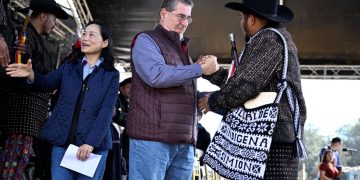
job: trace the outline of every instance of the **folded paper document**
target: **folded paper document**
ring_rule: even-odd
[[[94,176],[96,169],[100,161],[101,157],[101,155],[98,155],[91,153],[89,157],[86,161],[82,161],[77,159],[76,154],[78,150],[79,147],[78,147],[74,145],[70,144],[66,151],[62,160],[60,164],[60,166],[67,168],[87,176],[92,177]]]

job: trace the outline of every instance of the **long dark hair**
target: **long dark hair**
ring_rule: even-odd
[[[327,163],[332,161],[332,159],[329,161],[328,162],[327,155],[327,154],[331,153],[332,155],[332,151],[330,150],[325,150],[322,157],[322,161],[320,162],[325,163]]]
[[[104,60],[104,67],[109,70],[113,70],[115,69],[114,65],[115,61],[115,58],[113,54],[113,42],[111,30],[109,26],[105,23],[103,21],[97,20],[93,20],[95,21],[90,21],[85,27],[90,26],[88,25],[94,24],[98,25],[100,28],[100,32],[103,39],[104,40],[108,40],[108,46],[102,49],[100,57],[102,57]],[[69,58],[69,61],[72,62],[76,61],[80,58],[82,58],[85,54],[81,52],[77,53],[73,53],[75,54]]]

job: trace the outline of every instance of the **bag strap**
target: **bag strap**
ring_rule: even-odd
[[[300,117],[300,113],[298,101],[297,97],[295,96],[291,87],[287,85],[286,76],[287,76],[288,60],[288,45],[286,40],[284,37],[277,29],[273,28],[267,28],[258,32],[252,37],[248,43],[257,35],[263,31],[270,30],[274,32],[280,36],[283,42],[284,48],[284,56],[282,72],[281,78],[278,83],[277,86],[278,92],[277,96],[275,100],[275,103],[279,103],[283,93],[286,89],[286,93],[289,105],[294,118],[294,124],[295,138],[296,136],[295,143],[296,153],[295,157],[297,157],[302,160],[307,159],[307,154],[303,143],[301,139],[301,133],[299,117]],[[240,56],[239,57],[239,61],[240,61],[242,57],[244,52],[245,47],[241,52]]]
[[[288,87],[286,79],[287,74],[288,62],[288,43],[287,45],[286,40],[284,37],[277,29],[273,28],[267,28],[261,31],[263,31],[270,30],[274,32],[279,35],[283,42],[284,48],[284,53],[283,66],[282,71],[281,78],[278,83],[277,86],[278,90],[278,94],[275,100],[275,103],[279,103],[281,99],[283,93]]]
[[[286,90],[287,97],[290,108],[293,115],[294,120],[295,142],[296,149],[296,153],[295,157],[297,157],[302,160],[307,159],[307,154],[303,143],[301,139],[300,118],[300,110],[298,100],[296,96],[294,94],[292,87],[287,85],[286,77],[287,73],[288,63],[288,45],[286,40],[282,34],[276,29],[272,28],[266,28],[269,30],[276,32],[281,38],[283,42],[284,46],[284,59],[282,72],[282,76],[280,82],[278,83],[279,93],[275,103],[277,103],[280,101],[282,93]]]
[[[287,73],[288,61],[288,46],[285,39],[282,35],[277,29],[273,28],[267,28],[262,30],[261,30],[254,35],[247,43],[247,44],[251,42],[258,34],[264,31],[269,30],[273,31],[278,34],[281,38],[283,42],[284,46],[284,58],[283,62],[282,75],[280,80],[277,85],[277,89],[278,89],[277,95],[275,99],[275,103],[279,103],[283,93],[287,87],[286,77]],[[242,58],[245,51],[245,48],[243,48],[238,59],[238,62],[240,62]]]

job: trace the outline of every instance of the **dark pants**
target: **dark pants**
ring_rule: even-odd
[[[123,175],[126,175],[126,165],[124,157],[122,155],[122,145],[120,140],[119,133],[114,126],[115,125],[111,125],[111,130],[113,145],[112,143],[112,148],[113,149],[109,150],[108,156],[106,162],[106,166],[104,175],[104,179],[109,180],[121,180]]]

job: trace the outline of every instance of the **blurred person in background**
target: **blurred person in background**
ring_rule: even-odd
[[[335,165],[337,169],[340,174],[342,173],[342,164],[339,152],[341,150],[342,144],[341,138],[337,137],[335,137],[331,140],[331,144],[328,146],[323,147],[320,151],[319,156],[320,162],[323,158],[324,153],[327,149],[328,150],[332,151],[332,153]]]
[[[330,150],[324,150],[323,155],[321,160],[321,164],[319,166],[320,176],[320,180],[334,180],[338,179],[341,174],[338,170],[335,165],[335,160],[333,156],[333,152]]]

